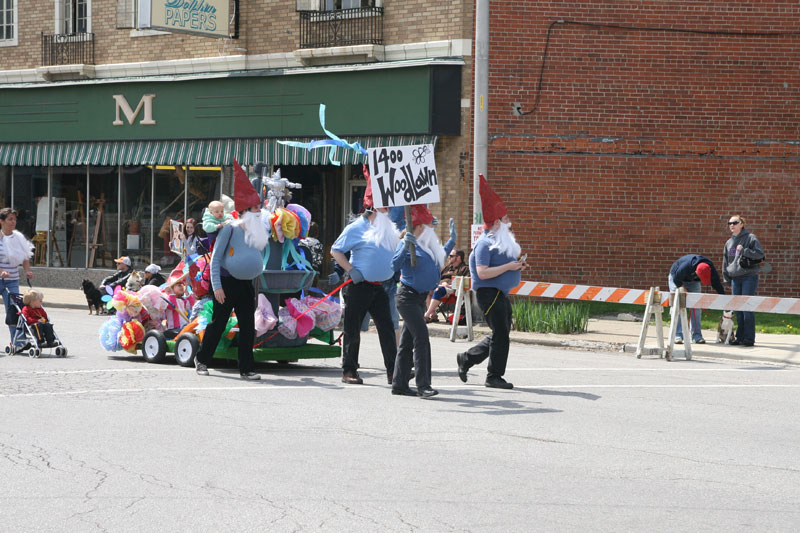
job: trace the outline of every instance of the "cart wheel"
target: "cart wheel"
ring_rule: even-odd
[[[58,357],[65,357],[66,354],[65,353],[66,349],[61,347],[62,346],[59,346],[55,348],[55,355]]]
[[[14,353],[12,347],[9,345],[5,347],[5,353],[11,355]]]
[[[68,351],[66,347],[61,347],[61,357],[65,358],[66,356],[67,358]]]
[[[166,340],[162,332],[155,330],[150,330],[145,336],[142,343],[142,353],[146,361],[152,363],[160,363],[164,361],[167,347],[166,344]]]
[[[39,356],[40,352],[38,349],[32,348],[29,351],[29,357],[34,358]]]
[[[196,335],[189,333],[184,333],[177,338],[175,342],[175,356],[177,361],[181,366],[190,367],[194,365],[195,357],[201,347]]]

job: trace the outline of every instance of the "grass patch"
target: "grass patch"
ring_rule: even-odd
[[[756,313],[756,333],[800,334],[800,315],[786,315],[767,313]],[[640,318],[644,315],[645,306],[639,305],[598,302],[586,302],[590,316],[594,318],[623,313],[629,313]],[[716,330],[722,312],[717,310],[704,310],[701,321],[703,329]],[[662,317],[666,324],[670,322],[669,308],[663,308]]]
[[[544,303],[518,299],[512,303],[513,323],[513,329],[519,331],[566,334],[571,333],[581,333],[587,330],[589,315],[588,306],[582,303]]]

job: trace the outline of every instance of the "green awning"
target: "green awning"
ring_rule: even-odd
[[[212,166],[231,165],[234,158],[242,164],[261,162],[271,165],[328,165],[328,148],[321,148],[310,151],[278,144],[278,140],[309,142],[311,138],[299,138],[285,139],[264,138],[258,139],[181,140],[41,143],[0,143],[0,166],[65,166],[88,165],[98,166],[117,165],[173,165]],[[389,136],[349,137],[345,141],[352,143],[357,141],[366,148],[423,144],[436,144],[437,136],[429,135]],[[336,147],[334,158],[344,164],[360,164],[365,162],[366,158],[352,150]]]

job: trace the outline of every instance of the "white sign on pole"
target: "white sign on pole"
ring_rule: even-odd
[[[471,224],[471,248],[475,249],[474,248],[477,241],[484,232],[484,224]]]
[[[432,144],[419,145],[374,148],[368,149],[368,158],[371,177],[373,201],[375,207],[386,207],[436,203],[440,202],[438,180]]]

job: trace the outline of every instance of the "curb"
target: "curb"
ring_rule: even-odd
[[[723,353],[715,352],[699,349],[693,345],[692,348],[692,358],[696,356],[705,358],[731,360],[746,362],[778,364],[783,365],[800,366],[800,363],[780,359],[775,357],[763,356],[756,356],[749,354]],[[661,356],[658,348],[645,348],[641,351],[643,356]],[[626,343],[622,351],[635,354],[637,348],[636,344]],[[673,359],[685,360],[684,349],[673,351]]]
[[[561,339],[559,338],[549,339],[515,336],[513,331],[510,337],[510,342],[519,344],[532,345],[538,345],[557,348],[565,348],[580,349],[589,351],[594,350],[612,352],[622,352],[625,344],[599,341],[588,341],[576,339]],[[431,328],[429,324],[429,335],[432,337],[440,337],[449,338],[450,334],[450,327],[443,328],[439,327]],[[488,334],[489,330],[473,328],[473,332],[476,340]],[[461,334],[457,333],[457,340],[466,340],[466,334]]]

